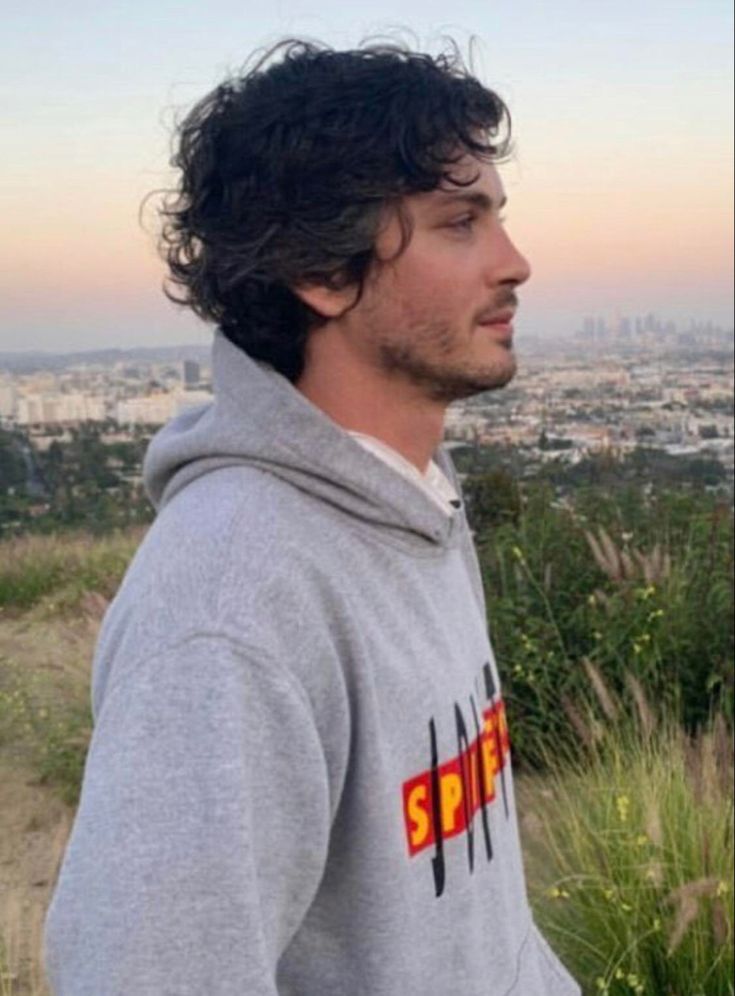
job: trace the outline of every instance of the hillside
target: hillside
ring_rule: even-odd
[[[732,522],[727,510],[706,497],[581,494],[574,507],[563,507],[545,490],[520,491],[512,481],[482,474],[465,482],[489,604],[489,620],[505,686],[519,789],[519,807],[531,896],[540,925],[590,993],[731,996],[733,962],[732,625]],[[139,527],[99,537],[77,534],[28,536],[0,543],[0,996],[42,996],[39,950],[41,924],[74,813],[90,731],[89,667],[100,620],[145,529]]]

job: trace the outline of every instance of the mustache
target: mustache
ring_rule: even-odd
[[[490,319],[497,313],[511,308],[515,311],[519,305],[518,294],[512,289],[505,289],[499,292],[492,304],[483,310],[478,316],[478,321],[486,321]]]

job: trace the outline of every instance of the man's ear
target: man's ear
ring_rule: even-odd
[[[355,303],[358,291],[356,287],[352,285],[339,289],[334,289],[320,283],[303,283],[291,287],[292,292],[297,296],[310,308],[319,315],[327,319],[334,319],[338,318]]]

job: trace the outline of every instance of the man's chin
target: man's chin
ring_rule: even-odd
[[[438,400],[449,403],[471,397],[475,395],[503,388],[514,378],[517,368],[515,358],[511,353],[505,363],[495,365],[487,370],[465,371],[450,373],[444,371],[442,376],[436,378],[430,386],[430,392],[434,400]]]
[[[502,359],[488,367],[471,378],[477,386],[477,393],[499,389],[507,385],[515,376],[517,372],[517,361],[513,351],[510,347]]]

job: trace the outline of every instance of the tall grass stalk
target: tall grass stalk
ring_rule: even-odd
[[[693,739],[671,717],[652,730],[637,722],[610,723],[588,747],[586,757],[548,757],[544,780],[525,782],[522,805],[534,812],[525,839],[531,896],[539,925],[588,994],[604,996],[733,996],[733,736],[720,717]]]

